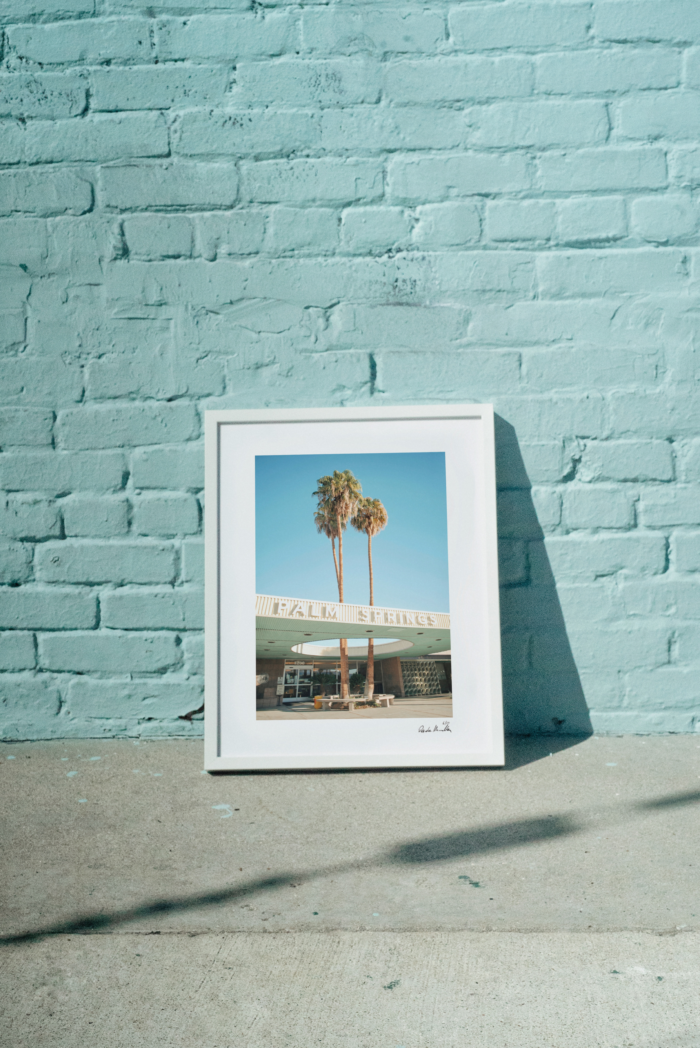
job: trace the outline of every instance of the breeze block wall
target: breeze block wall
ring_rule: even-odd
[[[692,732],[700,726],[700,463],[699,364],[700,8],[698,0],[319,2],[229,0],[0,0],[0,488],[0,687],[5,738],[196,734],[202,697],[202,413],[206,408],[493,401],[498,414],[506,723],[511,731]]]

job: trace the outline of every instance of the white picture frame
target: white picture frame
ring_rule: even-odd
[[[504,764],[493,407],[480,405],[208,411],[205,415],[206,474],[205,573],[205,768],[210,771],[499,766]],[[444,463],[445,568],[449,582],[449,618],[435,606],[426,609],[332,600],[327,586],[322,594],[282,592],[256,593],[256,527],[265,524],[268,546],[272,529],[257,502],[265,495],[260,469],[274,462],[306,469],[310,477],[316,460],[344,469],[351,456],[391,475],[391,463]],[[349,696],[342,689],[342,663],[334,655],[343,645],[327,639],[336,626],[350,636],[345,650],[359,653],[353,664],[368,674],[368,644],[362,633],[378,633],[374,665],[395,688]],[[324,567],[331,574],[330,545],[313,527],[311,500],[308,523],[294,510],[279,509],[279,534],[288,538],[296,527],[313,529]],[[426,575],[420,548],[405,555],[405,586],[411,583],[410,561]],[[338,685],[308,685],[327,665],[326,679],[335,672]],[[278,666],[284,657],[284,673],[275,680],[257,669]],[[443,643],[449,627],[449,648],[431,655]],[[373,540],[380,561],[382,537]],[[392,517],[397,533],[401,522],[400,512]]]

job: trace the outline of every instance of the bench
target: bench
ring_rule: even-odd
[[[334,708],[346,708],[352,712],[357,706],[366,706],[368,702],[377,702],[380,707],[387,707],[393,704],[393,694],[375,694],[371,699],[363,696],[352,696],[346,704],[338,696],[320,696],[321,705],[323,710],[330,710]]]

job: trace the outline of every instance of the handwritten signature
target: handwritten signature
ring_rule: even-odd
[[[436,723],[433,728],[427,727],[421,724],[418,729],[419,733],[449,732],[451,732],[450,721],[445,720],[442,727],[438,727]]]

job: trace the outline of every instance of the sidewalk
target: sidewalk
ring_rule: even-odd
[[[700,1041],[700,905],[697,819],[700,800],[700,738],[679,737],[509,740],[507,770],[203,775],[201,742],[73,741],[3,746],[0,752],[4,806],[3,883],[8,901],[3,916],[0,958],[7,1043],[16,1046],[162,1046],[188,1048],[308,1048],[312,1045],[381,1048],[696,1048]]]

